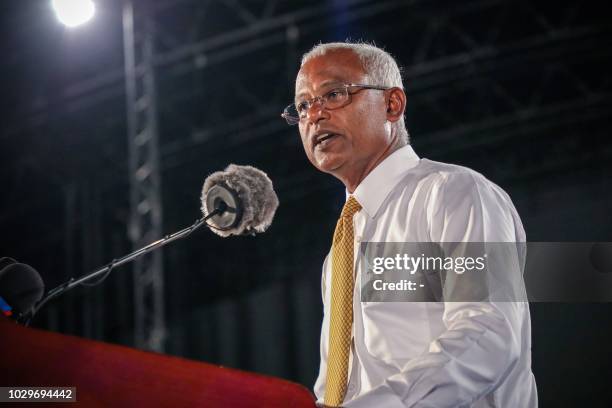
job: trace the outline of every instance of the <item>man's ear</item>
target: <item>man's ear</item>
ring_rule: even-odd
[[[387,92],[389,92],[387,102],[387,119],[391,122],[395,122],[399,120],[403,116],[406,106],[406,96],[404,92],[401,88],[395,87],[388,90]]]

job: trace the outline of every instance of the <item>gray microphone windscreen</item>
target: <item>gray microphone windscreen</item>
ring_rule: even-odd
[[[201,194],[202,210],[204,217],[215,209],[207,206],[207,196],[210,189],[216,186],[222,186],[235,193],[241,206],[241,216],[236,225],[225,229],[211,228],[212,231],[221,236],[252,234],[265,231],[270,226],[279,202],[271,181],[265,172],[251,166],[230,164],[225,170],[213,173],[205,180]],[[214,217],[210,219],[214,226]]]

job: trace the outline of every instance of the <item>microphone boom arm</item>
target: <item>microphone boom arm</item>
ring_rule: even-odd
[[[114,268],[130,262],[139,257],[160,247],[162,247],[176,240],[186,237],[199,228],[211,217],[221,214],[226,211],[227,207],[226,203],[222,201],[217,204],[214,210],[204,217],[199,219],[192,225],[179,231],[164,237],[130,253],[120,258],[115,259],[105,266],[78,278],[73,278],[51,290],[30,310],[32,311],[24,315],[25,325],[28,325],[31,320],[40,309],[50,300],[85,282],[105,273],[109,273]]]

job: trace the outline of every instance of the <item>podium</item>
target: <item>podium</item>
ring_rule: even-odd
[[[47,405],[73,407],[207,407],[250,408],[260,407],[273,408],[315,408],[314,397],[305,387],[285,380],[165,355],[24,327],[0,316],[0,386],[76,387],[76,403],[31,403],[32,407]],[[25,407],[28,403],[19,403]]]

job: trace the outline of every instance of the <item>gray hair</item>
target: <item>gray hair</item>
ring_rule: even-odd
[[[332,43],[323,43],[316,45],[309,51],[302,56],[301,66],[313,58],[324,55],[329,51],[341,49],[348,49],[355,53],[359,58],[366,73],[370,85],[377,85],[391,87],[398,87],[404,90],[400,70],[396,61],[390,54],[382,49],[371,44],[360,42],[355,43],[349,42],[334,42]],[[404,115],[397,121],[391,125],[395,129],[402,140],[408,144],[410,143],[409,135],[405,125]]]

